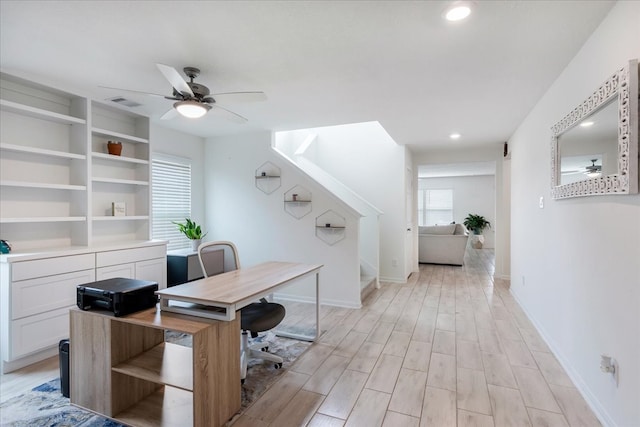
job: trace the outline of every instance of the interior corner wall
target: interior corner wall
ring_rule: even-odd
[[[582,197],[553,201],[550,197],[550,128],[595,91],[607,78],[631,59],[640,57],[640,2],[620,1],[614,7],[515,132],[509,143],[511,150],[512,274],[511,291],[538,329],[604,426],[640,426],[640,195],[617,195]],[[615,383],[613,375],[600,371],[600,357],[603,353],[612,356],[619,364],[619,385]],[[538,207],[539,197],[545,198],[544,209]]]
[[[271,148],[272,134],[268,131],[223,137],[210,138],[205,141],[205,154],[206,222],[209,234],[205,240],[229,240],[237,244],[241,265],[250,266],[267,261],[285,261],[324,265],[320,274],[321,301],[326,304],[348,307],[360,307],[360,279],[358,243],[359,217],[277,153]],[[345,238],[331,246],[316,237],[316,218],[328,210],[332,210],[346,219]],[[284,210],[284,193],[299,184],[310,191],[312,199],[312,212],[297,220]],[[266,194],[256,187],[256,171],[266,162],[270,162],[281,169],[281,186],[270,194]],[[278,295],[303,301],[312,301],[315,297],[315,280],[309,277],[297,285],[285,289]]]
[[[191,215],[193,219],[206,228],[205,213],[204,160],[204,139],[200,137],[161,127],[156,124],[151,124],[152,157],[154,153],[160,153],[189,159],[191,162],[192,173]]]
[[[483,175],[481,176],[465,176],[433,178],[425,178],[419,180],[419,189],[453,189],[453,207],[454,221],[457,223],[463,223],[468,214],[475,214],[484,216],[491,223],[492,227],[484,230],[483,233],[485,239],[483,247],[488,249],[495,248],[495,219],[496,205],[495,201],[496,195],[495,175]]]

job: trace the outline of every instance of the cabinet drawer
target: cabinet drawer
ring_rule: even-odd
[[[17,281],[30,279],[77,271],[85,270],[95,268],[95,262],[94,253],[88,254],[65,256],[26,261],[19,261],[11,264],[11,269],[12,275],[11,279],[13,282]]]
[[[97,268],[96,271],[96,280],[102,280],[121,277],[122,278],[135,279],[135,263],[128,263],[126,264],[121,264],[113,266]]]
[[[12,319],[16,319],[56,309],[70,306],[76,304],[76,286],[82,284],[95,281],[95,269],[76,272],[21,281],[12,283],[11,296],[12,303],[11,307],[12,311]]]
[[[49,312],[12,321],[10,329],[11,337],[10,354],[9,356],[11,360],[57,345],[61,339],[69,338],[69,311],[71,307],[67,307]]]
[[[166,256],[166,245],[160,245],[158,246],[152,246],[141,248],[137,248],[121,250],[98,252],[96,254],[96,267],[102,267],[134,262],[164,257]]]

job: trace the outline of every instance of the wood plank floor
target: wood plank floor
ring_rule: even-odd
[[[493,251],[469,249],[463,267],[424,265],[404,285],[383,283],[380,288],[370,293],[359,310],[322,306],[322,329],[326,331],[318,342],[314,344],[241,416],[234,420],[233,427],[300,426],[317,427],[350,426],[358,427],[489,426],[601,426],[544,342],[508,291],[508,281],[493,279]],[[54,358],[1,377],[0,400],[4,401],[33,387],[58,376],[58,358]],[[314,317],[312,305],[288,303],[286,322],[295,327],[312,326]]]

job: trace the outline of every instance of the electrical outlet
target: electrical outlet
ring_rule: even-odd
[[[522,285],[525,286],[525,278],[524,274],[521,278],[522,280]]]
[[[542,209],[544,208],[544,197],[542,196],[540,196],[539,201],[539,208]]]
[[[398,265],[398,260],[396,259],[392,259],[391,262],[392,267],[397,267]]]

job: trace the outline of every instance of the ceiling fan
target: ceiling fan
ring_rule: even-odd
[[[584,174],[592,178],[600,176],[602,168],[602,166],[595,164],[598,159],[591,159],[592,164],[579,169],[575,170],[566,171],[562,172],[563,175]]]
[[[197,67],[184,67],[183,71],[190,81],[185,80],[175,68],[162,64],[156,64],[159,70],[172,86],[172,95],[168,96],[147,92],[103,86],[101,87],[162,97],[169,100],[174,100],[173,108],[161,116],[161,120],[172,119],[177,113],[188,118],[200,118],[213,109],[218,113],[235,122],[244,123],[248,121],[246,118],[218,104],[220,100],[224,102],[253,102],[266,100],[266,95],[262,91],[230,92],[212,94],[207,86],[193,81],[201,73]]]

